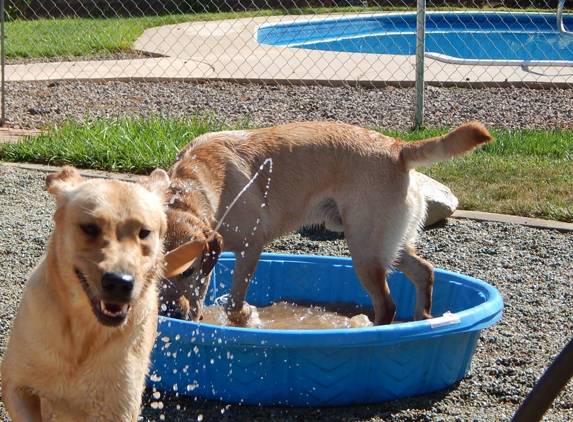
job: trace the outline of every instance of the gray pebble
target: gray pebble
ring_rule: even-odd
[[[335,121],[375,128],[409,130],[414,124],[414,89],[378,88],[350,87],[244,85],[226,82],[216,82],[200,84],[163,82],[119,82],[87,83],[68,81],[55,84],[50,82],[12,82],[7,84],[6,93],[7,126],[25,128],[41,128],[59,123],[69,118],[82,122],[87,118],[110,117],[125,115],[147,116],[151,113],[174,117],[212,114],[222,121],[231,124],[248,122],[251,126],[266,126],[305,120]],[[425,93],[425,124],[432,127],[455,126],[475,119],[491,128],[515,129],[525,127],[570,127],[573,116],[573,90],[537,90],[521,88],[451,89],[430,88]]]

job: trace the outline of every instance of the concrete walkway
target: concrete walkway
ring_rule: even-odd
[[[256,43],[255,33],[259,25],[276,22],[308,20],[317,16],[303,16],[261,17],[218,21],[187,23],[163,26],[146,30],[135,43],[135,49],[145,52],[155,57],[145,59],[48,63],[6,66],[6,81],[52,81],[73,79],[82,81],[133,80],[204,81],[211,80],[225,80],[247,82],[339,85],[344,84],[361,84],[373,86],[414,86],[414,56],[331,52],[270,46]],[[496,86],[564,87],[573,85],[573,67],[476,66],[448,64],[427,58],[425,79],[428,84],[450,85],[471,87]]]

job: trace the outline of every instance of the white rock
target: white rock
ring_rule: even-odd
[[[451,216],[457,208],[459,203],[458,199],[447,186],[423,174],[417,172],[413,172],[417,180],[419,186],[426,199],[428,208],[427,215],[424,225],[426,227],[430,226]]]

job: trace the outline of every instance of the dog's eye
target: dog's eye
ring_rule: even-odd
[[[80,229],[87,235],[91,237],[95,237],[99,235],[100,231],[99,227],[94,224],[80,224]]]
[[[148,237],[151,233],[151,231],[149,230],[142,229],[139,233],[139,237],[140,239],[144,239]]]
[[[192,266],[190,267],[182,273],[181,272],[182,277],[186,278],[190,277],[193,273],[194,271],[194,267]]]

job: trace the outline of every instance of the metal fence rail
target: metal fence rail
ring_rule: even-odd
[[[573,17],[564,0],[501,1],[496,9],[486,0],[468,0],[428,2],[421,0],[131,0],[9,0],[1,2],[7,40],[2,34],[2,123],[5,117],[4,81],[56,80],[147,80],[196,81],[215,80],[277,84],[306,84],[416,87],[414,120],[418,126],[423,123],[423,88],[428,85],[476,88],[513,86],[543,88],[573,88]]]

